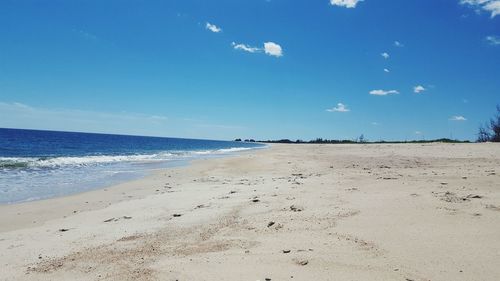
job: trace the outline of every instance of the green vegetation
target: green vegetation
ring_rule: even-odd
[[[299,144],[356,144],[364,144],[368,143],[373,144],[381,144],[388,143],[386,144],[392,143],[390,144],[399,143],[432,143],[436,142],[451,143],[469,143],[469,141],[451,140],[453,139],[444,138],[432,140],[421,140],[399,141],[372,141],[374,142],[369,141],[361,137],[355,140],[330,140],[326,139],[318,138],[314,140],[307,141],[299,140],[294,141],[287,139],[276,140],[258,141],[264,143],[276,143]]]
[[[490,120],[489,124],[487,123],[483,126],[479,127],[478,137],[477,141],[480,142],[500,142],[500,105],[497,105],[496,110],[497,108],[497,112],[496,115],[492,118]]]

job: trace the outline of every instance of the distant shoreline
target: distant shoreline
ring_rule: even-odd
[[[261,140],[257,141],[251,140],[246,140],[243,142],[268,143],[296,144],[384,144],[419,143],[474,143],[468,140],[456,140],[445,138],[436,139],[428,140],[413,140],[397,141],[391,140],[387,141],[381,140],[381,141],[355,140],[337,140],[333,139],[331,140],[318,138],[320,139],[305,141],[298,139],[294,141],[289,139],[271,140]],[[236,143],[237,142],[242,140],[236,139]]]

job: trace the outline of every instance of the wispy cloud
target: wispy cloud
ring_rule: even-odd
[[[498,36],[497,36],[491,35],[493,36],[488,36],[485,38],[487,42],[491,45],[495,46],[500,45],[500,37]]]
[[[330,4],[336,6],[337,6],[348,8],[355,8],[358,3],[363,1],[365,0],[330,0]]]
[[[404,45],[399,41],[394,41],[394,46],[399,47],[404,47]]]
[[[208,22],[206,24],[206,29],[212,31],[210,32],[218,33],[222,31],[223,30],[219,27],[215,25]]]
[[[29,110],[33,110],[34,108],[25,104],[17,102],[9,103],[0,102],[0,106],[12,106],[20,109]]]
[[[280,45],[273,42],[267,42],[265,43],[264,44],[264,49],[265,53],[271,56],[279,57],[283,56],[283,53],[282,48]]]
[[[464,117],[459,115],[455,116],[453,116],[448,119],[451,121],[464,121],[468,120]]]
[[[373,90],[369,92],[370,95],[383,96],[389,95],[392,94],[398,94],[400,93],[396,90],[383,90],[379,89],[381,90]]]
[[[414,93],[417,93],[418,94],[423,92],[426,91],[426,88],[421,85],[418,85],[413,88]]]
[[[461,5],[467,5],[472,7],[478,11],[483,10],[490,13],[491,14],[491,18],[493,18],[498,15],[500,15],[500,0],[460,0]]]
[[[383,52],[382,54],[381,52],[381,56],[386,59],[387,59],[391,56],[386,52]]]
[[[346,105],[342,103],[338,103],[337,105],[338,106],[330,109],[327,109],[328,112],[348,112],[351,110],[349,109],[348,109]]]
[[[245,44],[238,43],[232,42],[233,49],[240,50],[251,53],[256,53],[263,52],[267,55],[276,57],[280,57],[283,56],[283,51],[282,47],[278,44],[273,42],[265,42],[263,47],[262,48],[258,47],[255,47]]]
[[[234,49],[252,53],[260,52],[261,50],[260,48],[256,47],[254,47],[244,44],[232,42],[232,45]]]

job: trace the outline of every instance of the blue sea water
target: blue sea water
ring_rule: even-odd
[[[42,199],[76,193],[107,186],[146,175],[150,170],[177,165],[191,159],[224,155],[239,151],[265,147],[261,144],[255,143],[186,139],[85,133],[11,129],[0,129],[0,203],[12,203]]]

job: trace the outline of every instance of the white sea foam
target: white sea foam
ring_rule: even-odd
[[[56,168],[66,166],[87,166],[120,162],[147,161],[162,160],[157,158],[157,155],[153,154],[154,155],[138,155],[106,156],[107,155],[99,156],[68,157],[40,158],[0,158],[0,166],[8,168]]]
[[[254,148],[235,147],[231,148],[214,150],[186,151],[172,151],[149,154],[125,155],[98,155],[90,156],[68,157],[39,158],[33,157],[0,157],[0,168],[6,169],[19,168],[54,168],[67,167],[90,166],[102,165],[125,162],[130,162],[151,163],[165,161],[189,159],[201,156],[205,156],[226,154],[249,150]]]
[[[232,153],[249,150],[254,149],[256,148],[240,147],[236,147],[232,148],[222,149],[217,150],[213,150],[195,151],[191,152],[196,155],[209,155],[213,154],[216,155],[223,154]]]

